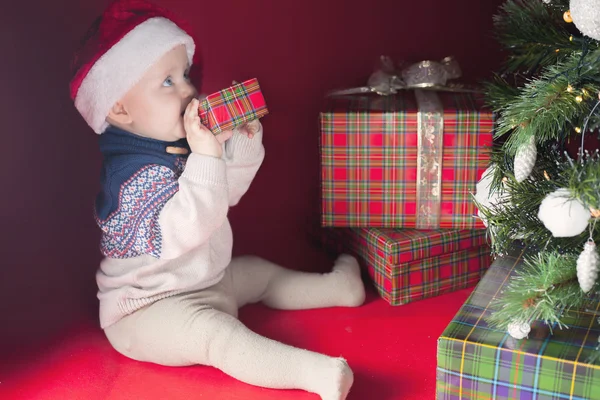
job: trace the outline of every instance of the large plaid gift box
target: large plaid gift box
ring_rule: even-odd
[[[480,97],[465,93],[441,93],[418,91],[402,91],[392,97],[367,94],[330,97],[320,115],[321,146],[322,226],[333,227],[374,227],[436,229],[440,228],[461,229],[484,228],[483,223],[475,216],[477,212],[471,196],[479,179],[488,165],[493,123],[492,113],[483,109]]]
[[[486,242],[485,230],[434,230],[428,231],[412,229],[360,228],[331,228],[324,230],[324,240],[329,247],[335,247],[335,251],[345,251],[357,256],[373,281],[379,294],[391,305],[399,305],[468,287],[476,284],[490,264],[490,249]]]
[[[212,131],[215,135],[225,130],[229,130],[266,115],[268,111],[264,97],[262,93],[257,79],[251,79],[246,81],[232,86],[210,95],[200,101],[198,112],[202,123]]]
[[[520,255],[497,259],[438,340],[437,400],[466,399],[535,399],[539,400],[562,399],[600,399],[600,361],[590,357],[598,344],[600,332],[597,321],[600,301],[591,309],[571,312],[566,322],[568,329],[553,328],[553,335],[544,323],[534,323],[528,338],[521,340],[514,339],[504,331],[492,329],[486,324],[485,318],[495,310],[489,305],[493,297],[501,295],[509,278],[520,265]]]

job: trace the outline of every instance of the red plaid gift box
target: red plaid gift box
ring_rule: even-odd
[[[485,230],[430,230],[370,228],[331,228],[324,231],[324,240],[329,247],[333,246],[335,250],[349,252],[360,259],[363,267],[367,270],[381,296],[392,305],[399,305],[472,286],[478,282],[491,263],[490,248],[487,243]]]
[[[265,116],[268,112],[264,97],[260,89],[257,79],[251,79],[218,92],[210,95],[200,101],[199,110],[199,115],[202,123],[212,131],[215,135],[225,130],[229,130],[258,118]]]
[[[488,165],[493,123],[492,112],[483,110],[481,100],[473,95],[464,93],[437,93],[441,108],[433,114],[429,109],[419,111],[422,101],[417,102],[416,95],[425,91],[402,91],[394,96],[356,95],[330,98],[320,116],[322,185],[322,226],[410,228],[431,229],[443,228],[458,229],[484,228],[483,223],[476,217],[477,211],[471,197],[477,182]],[[439,126],[426,124],[435,114],[439,114]],[[432,142],[437,148],[432,159]],[[437,130],[439,135],[431,135]]]

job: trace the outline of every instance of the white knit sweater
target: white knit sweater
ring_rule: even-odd
[[[104,258],[96,275],[99,291],[101,328],[105,328],[139,309],[156,301],[179,293],[203,289],[218,283],[223,277],[225,268],[230,264],[233,240],[231,228],[227,216],[229,207],[236,204],[249,187],[264,158],[264,148],[262,144],[262,126],[251,140],[238,132],[225,143],[222,159],[191,153],[184,170],[178,180],[179,190],[166,202],[158,217],[161,239],[161,252],[158,258],[147,254],[130,258]]]

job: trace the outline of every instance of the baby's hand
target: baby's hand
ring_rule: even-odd
[[[259,121],[258,120],[254,120],[250,122],[241,126],[238,130],[240,133],[246,136],[250,139],[252,139],[255,134],[259,131],[260,127]],[[239,83],[233,79],[232,84],[233,85],[235,85]]]
[[[252,139],[257,132],[258,132],[260,128],[260,124],[258,119],[257,119],[243,125],[239,128],[239,132],[242,134],[246,136],[250,139]]]
[[[223,150],[222,147],[222,143],[228,138],[221,138],[223,141],[217,139],[213,133],[200,122],[200,118],[198,114],[198,109],[199,101],[195,99],[187,105],[184,115],[184,128],[186,132],[188,143],[193,153],[206,155],[221,158]],[[224,132],[217,136],[225,134]]]

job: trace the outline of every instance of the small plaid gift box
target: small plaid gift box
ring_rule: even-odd
[[[485,230],[434,230],[363,228],[332,228],[325,230],[323,239],[328,247],[336,247],[335,251],[346,251],[358,257],[369,274],[381,296],[392,305],[399,305],[453,291],[475,285],[490,264],[490,249],[486,242]]]
[[[600,302],[591,310],[571,311],[566,322],[568,329],[553,328],[553,332],[543,323],[534,323],[528,338],[521,340],[514,339],[507,332],[493,329],[487,325],[485,318],[495,311],[490,305],[492,298],[501,295],[510,277],[520,266],[520,254],[497,259],[438,340],[437,361],[437,400],[472,399],[535,399],[539,400],[564,399],[600,399],[600,361],[591,357],[598,342],[600,332],[597,321]]]
[[[215,135],[225,130],[229,130],[258,118],[265,116],[268,112],[266,104],[257,79],[251,79],[208,96],[204,99],[200,101],[199,110],[199,115],[202,123],[212,131]]]
[[[322,226],[353,227],[374,227],[436,229],[440,228],[459,229],[485,228],[483,224],[476,216],[477,212],[471,196],[479,179],[488,165],[493,123],[492,113],[483,109],[480,98],[468,93],[438,93],[422,91],[402,91],[393,96],[378,96],[374,94],[352,95],[329,98],[320,117],[321,151]],[[429,101],[432,95],[437,97],[436,102]]]

